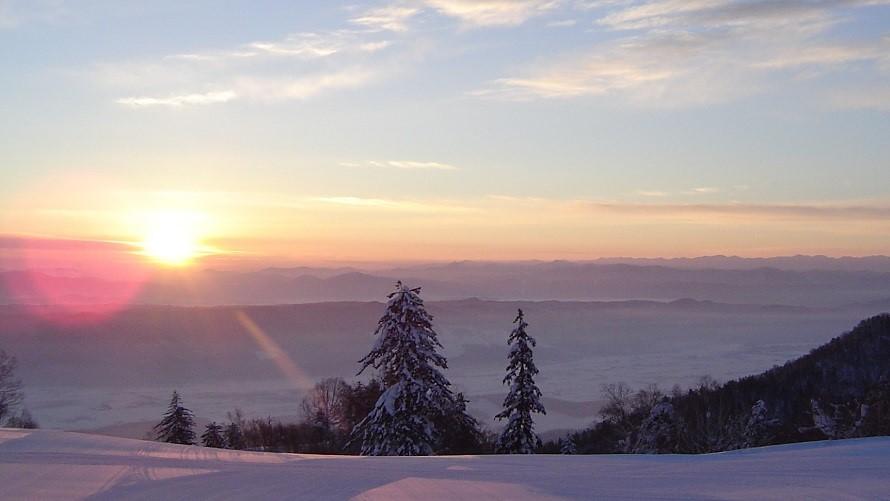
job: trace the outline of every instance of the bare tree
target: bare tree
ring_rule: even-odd
[[[698,380],[698,389],[701,391],[713,391],[719,389],[721,385],[720,382],[715,379],[709,375],[702,375]]]
[[[340,378],[326,378],[316,384],[307,396],[302,401],[302,412],[306,421],[333,431],[348,432],[345,416],[345,399],[348,394],[349,388],[346,382]]]
[[[613,423],[621,423],[629,416],[632,411],[632,390],[625,382],[607,384],[602,386],[602,393],[605,403],[601,409],[600,414],[604,421],[609,421]]]
[[[0,424],[12,415],[21,403],[23,398],[21,380],[15,377],[15,370],[17,366],[17,361],[14,357],[7,354],[4,350],[0,349]]]

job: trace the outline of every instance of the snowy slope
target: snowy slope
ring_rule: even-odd
[[[273,454],[226,451],[46,430],[28,431],[0,429],[0,498],[5,499],[327,499],[450,499],[641,499],[890,499],[890,437],[790,445],[698,456],[589,456],[370,458]]]

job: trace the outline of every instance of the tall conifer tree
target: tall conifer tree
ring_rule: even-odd
[[[385,312],[379,321],[375,334],[377,338],[371,352],[359,361],[362,365],[359,375],[370,366],[378,370],[385,389],[367,417],[354,428],[352,440],[360,440],[362,455],[430,455],[439,447],[444,430],[439,429],[460,406],[450,388],[450,383],[440,370],[448,368],[446,360],[438,351],[441,346],[432,325],[432,316],[427,312],[419,295],[420,288],[408,288],[398,281],[395,291],[389,294]]]
[[[508,358],[509,362],[503,383],[511,386],[509,392],[503,403],[503,411],[495,417],[499,420],[507,419],[507,424],[497,441],[496,448],[499,453],[510,454],[533,454],[542,442],[534,431],[533,413],[547,414],[540,400],[542,395],[533,378],[539,373],[534,363],[532,348],[536,346],[536,341],[525,332],[528,325],[525,321],[523,312],[520,308],[513,324],[517,324],[507,340],[511,347]]]

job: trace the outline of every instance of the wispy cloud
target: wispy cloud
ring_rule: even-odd
[[[524,23],[532,18],[552,11],[564,3],[564,0],[418,0],[411,2],[401,1],[363,11],[349,20],[351,23],[373,31],[404,32],[410,30],[410,21],[426,11],[430,11],[446,17],[457,19],[465,27],[483,27],[516,26]],[[563,21],[563,26],[573,25],[575,21]]]
[[[456,170],[457,168],[452,165],[437,162],[409,161],[387,161],[386,165],[402,169],[440,170]]]
[[[864,110],[873,110],[886,112],[890,112],[890,85],[868,88],[856,88],[844,89],[833,92],[829,97],[829,101],[832,106],[843,109]]]
[[[676,34],[664,33],[649,37],[628,39],[605,43],[589,53],[568,56],[559,61],[543,62],[532,68],[524,75],[498,79],[485,88],[472,92],[476,96],[519,101],[537,99],[574,98],[588,96],[621,95],[632,101],[670,106],[680,102],[711,102],[733,92],[739,92],[746,87],[722,85],[717,89],[713,84],[715,80],[725,78],[718,63],[709,56],[713,47],[721,42],[705,34],[680,33]]]
[[[445,163],[430,161],[396,160],[378,161],[374,160],[363,162],[340,162],[339,165],[345,167],[378,167],[393,168],[411,170],[430,170],[451,171],[459,169],[456,166]]]
[[[279,40],[266,40],[250,42],[234,48],[221,50],[205,50],[194,52],[169,55],[164,59],[198,62],[223,62],[229,60],[236,62],[245,59],[274,56],[307,60],[322,59],[337,55],[373,52],[389,47],[392,41],[383,39],[369,39],[358,32],[347,30],[337,30],[325,32],[304,32],[290,34]]]
[[[233,91],[226,91],[212,92],[197,94],[191,94],[163,97],[132,97],[117,99],[116,103],[136,108],[149,107],[181,107],[187,105],[203,105],[228,102],[236,98],[237,94]]]
[[[239,77],[234,80],[234,84],[241,94],[253,100],[260,101],[301,100],[311,98],[328,91],[343,89],[357,88],[370,82],[378,75],[375,71],[356,66],[328,72],[321,72],[293,78],[273,76],[251,76]]]
[[[174,108],[192,105],[218,104],[238,100],[261,102],[308,99],[331,91],[355,88],[372,83],[393,68],[392,58],[376,54],[387,52],[394,42],[371,33],[346,30],[291,34],[279,40],[250,42],[228,49],[211,49],[169,55],[154,61],[110,63],[96,65],[92,74],[97,81],[115,89],[134,89],[131,94],[115,99],[116,103],[133,108],[162,107]]]
[[[605,214],[633,219],[649,220],[654,218],[669,221],[684,222],[732,220],[752,223],[798,221],[848,221],[852,222],[871,221],[890,222],[890,203],[879,201],[824,203],[799,203],[795,204],[726,202],[718,203],[647,203],[628,201],[609,201],[585,199],[563,199],[491,195],[486,198],[490,203],[484,206],[498,206],[504,210],[526,210],[556,218],[571,214],[587,216],[592,213]],[[670,194],[663,192],[637,191],[637,195],[659,197]]]
[[[413,7],[402,5],[389,5],[391,6],[378,7],[365,11],[359,15],[350,19],[351,23],[361,26],[374,31],[385,31],[402,32],[408,30],[408,21],[419,13],[420,9]]]
[[[0,249],[8,249],[17,250],[21,249],[36,250],[82,251],[132,251],[133,247],[132,243],[98,240],[70,239],[65,239],[42,237],[35,237],[16,235],[4,235],[0,234]]]
[[[722,27],[765,27],[793,29],[818,29],[837,20],[836,10],[840,9],[885,4],[887,0],[769,0],[763,1],[731,0],[651,0],[629,4],[615,10],[598,20],[598,24],[619,30],[632,30],[670,27],[675,28],[703,27],[707,28]]]
[[[808,66],[832,66],[861,61],[877,60],[885,56],[890,50],[890,41],[885,40],[869,45],[847,45],[800,47],[788,48],[754,65],[755,68],[774,69],[790,69]]]
[[[359,49],[365,52],[375,52],[386,48],[391,46],[393,42],[386,40],[380,41],[363,43],[359,45]]]
[[[458,19],[469,26],[513,26],[521,24],[534,17],[555,9],[561,2],[557,0],[423,0],[426,4],[441,14]]]
[[[255,102],[271,102],[289,100],[302,100],[312,98],[329,91],[359,87],[372,81],[378,74],[371,70],[357,66],[324,72],[313,73],[297,77],[285,77],[270,75],[248,75],[242,76],[234,75],[226,79],[225,84],[232,89],[221,91],[162,96],[134,96],[115,99],[116,103],[135,108],[157,107],[158,106],[175,108],[191,105],[204,105],[225,103],[238,99],[243,99]]]
[[[841,21],[847,9],[890,3],[890,0],[826,0],[815,2],[801,0],[750,2],[738,0],[654,0],[606,4],[606,13],[595,22],[597,26],[622,32],[617,38],[601,42],[588,50],[540,60],[528,66],[526,70],[498,79],[471,93],[476,96],[514,101],[599,96],[617,96],[641,106],[672,107],[717,103],[760,92],[800,76],[812,77],[820,72],[839,71],[854,63],[869,63],[880,67],[888,50],[888,40],[877,38],[841,42],[829,36],[830,29]]]
[[[317,197],[310,200],[328,205],[357,209],[376,209],[406,212],[433,213],[448,213],[475,212],[479,209],[455,203],[443,202],[387,199],[349,196],[335,196],[331,197]]]
[[[588,201],[572,201],[572,205],[580,209],[595,211],[602,211],[649,217],[685,217],[690,216],[743,218],[751,222],[764,219],[783,220],[849,220],[853,221],[866,220],[888,220],[890,216],[890,205],[775,204],[745,204],[737,203],[715,204],[637,204]]]

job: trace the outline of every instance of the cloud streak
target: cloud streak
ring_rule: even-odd
[[[408,22],[420,12],[418,8],[400,5],[391,5],[367,10],[358,16],[350,19],[350,23],[375,31],[382,31],[403,32],[408,30]]]
[[[92,73],[95,81],[115,89],[132,89],[130,94],[115,99],[115,103],[135,109],[156,107],[175,108],[228,103],[232,101],[269,102],[310,99],[331,91],[353,89],[372,83],[399,67],[397,55],[386,56],[396,42],[367,31],[339,30],[327,32],[310,32],[291,34],[278,40],[249,42],[230,49],[206,50],[168,55],[155,61],[96,64]]]
[[[455,203],[439,203],[428,201],[405,200],[372,198],[349,196],[334,196],[332,197],[320,197],[312,198],[311,201],[333,206],[350,209],[360,209],[383,210],[411,213],[432,213],[436,214],[476,212],[478,209]]]
[[[377,160],[364,162],[340,162],[339,165],[345,167],[369,167],[392,168],[408,170],[429,170],[450,171],[459,170],[456,166],[450,164],[432,161],[398,160],[378,161]]]
[[[570,205],[576,208],[596,212],[604,212],[634,216],[678,218],[693,217],[723,217],[742,218],[752,221],[767,219],[772,220],[782,220],[883,221],[890,221],[890,206],[886,205],[770,204],[744,204],[738,203],[716,204],[641,204],[586,201],[571,201]]]
[[[522,71],[494,80],[470,94],[479,97],[513,101],[615,96],[635,105],[665,108],[718,103],[765,91],[801,78],[809,78],[833,71],[842,71],[854,64],[870,64],[872,73],[886,66],[889,40],[879,38],[851,40],[836,39],[829,36],[848,10],[890,3],[884,0],[761,1],[751,2],[736,0],[656,0],[641,2],[622,2],[607,8],[606,14],[597,19],[594,25],[621,33],[618,37],[601,42],[587,50],[539,60]]]
[[[687,223],[714,221],[725,219],[735,221],[742,220],[750,223],[800,221],[818,222],[825,221],[864,222],[890,224],[890,203],[883,202],[854,203],[804,203],[796,204],[728,202],[720,203],[647,203],[582,199],[553,199],[534,197],[519,197],[491,195],[483,206],[511,211],[526,210],[538,214],[547,214],[555,218],[570,214],[587,216],[594,214],[610,217],[648,220],[655,219]],[[637,195],[651,197],[669,196],[668,192],[652,191],[636,191]]]
[[[524,23],[530,19],[553,10],[560,5],[561,1],[547,0],[425,0],[426,4],[442,15],[456,18],[466,25],[473,27],[516,26]]]
[[[205,105],[229,102],[237,98],[237,94],[232,90],[225,91],[202,93],[179,95],[164,97],[130,97],[117,99],[116,103],[135,108],[158,107],[168,107],[177,108],[189,105]]]

